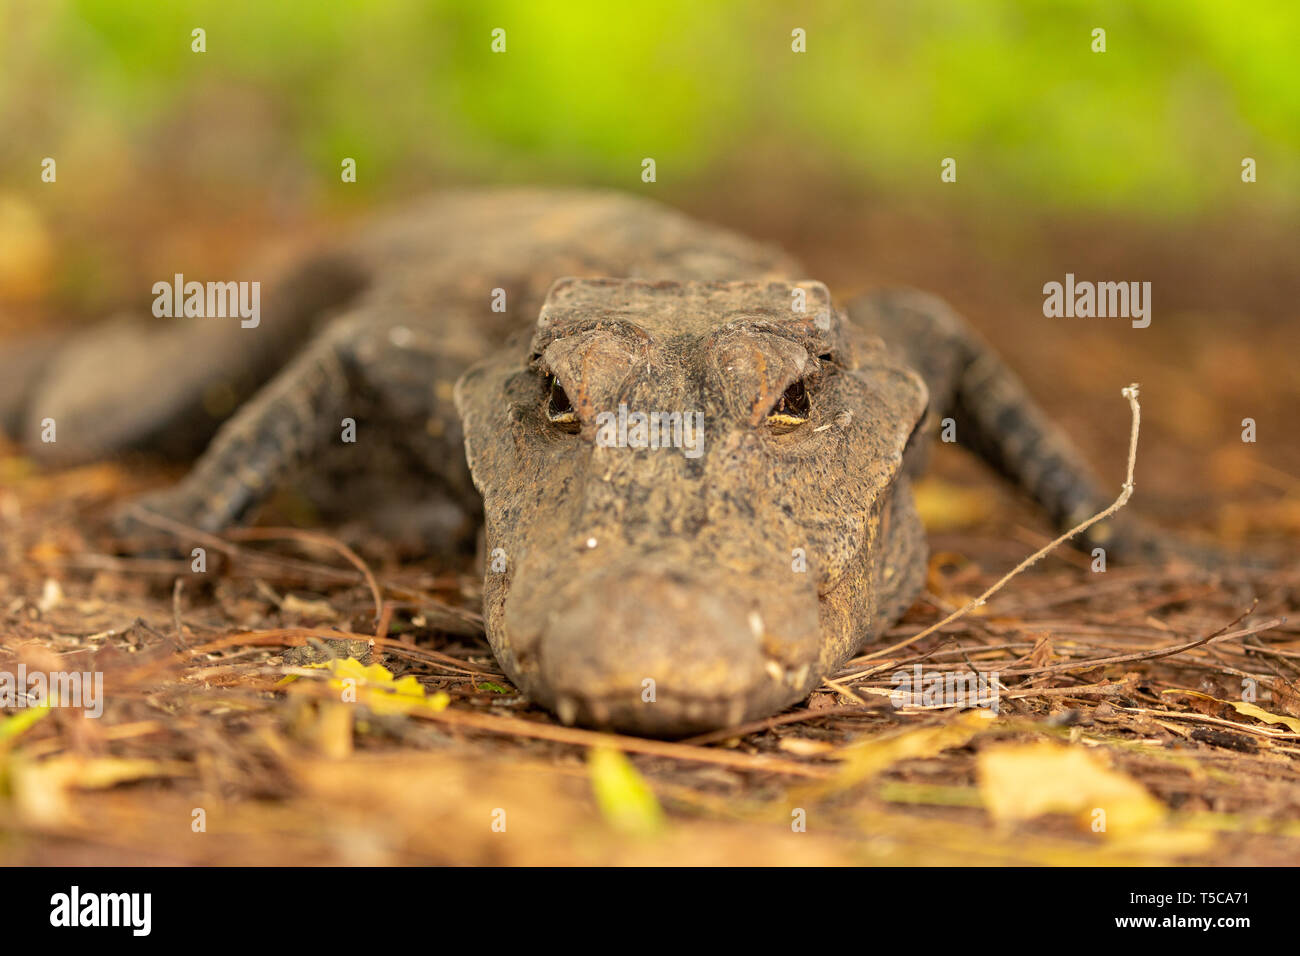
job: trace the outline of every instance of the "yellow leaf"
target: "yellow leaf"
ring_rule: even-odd
[[[1293,732],[1300,733],[1300,720],[1294,717],[1284,716],[1274,714],[1247,702],[1234,702],[1228,702],[1240,714],[1255,718],[1266,723],[1275,724],[1282,724],[1288,727]]]
[[[1224,700],[1191,690],[1181,689],[1170,689],[1162,692],[1166,694],[1182,694],[1227,705],[1233,708],[1242,715],[1252,717],[1266,723],[1286,725],[1293,732],[1300,733],[1300,719],[1293,717],[1277,715],[1262,709],[1250,703],[1244,702]]]
[[[344,690],[353,685],[356,689],[356,703],[362,704],[376,714],[399,714],[421,709],[443,711],[450,702],[450,696],[440,691],[429,697],[415,675],[407,675],[397,681],[389,670],[378,664],[364,665],[354,657],[306,666],[329,670],[332,676],[328,684],[342,696]]]
[[[596,801],[606,821],[616,829],[630,834],[647,835],[663,830],[664,819],[662,810],[652,790],[632,764],[620,750],[598,745],[589,751],[588,766]]]
[[[1158,825],[1167,813],[1165,807],[1133,779],[1106,766],[1098,755],[1077,747],[1068,747],[1048,742],[995,747],[983,751],[977,757],[977,778],[984,802],[991,815],[999,821],[1025,820],[1053,812],[1073,815],[1082,827],[1111,835],[1131,835]]]
[[[119,783],[156,776],[179,776],[190,772],[190,768],[181,762],[118,758],[90,758],[68,755],[38,761],[16,760],[11,766],[11,788],[20,814],[25,820],[41,825],[62,825],[77,819],[68,792],[75,790],[111,788]]]
[[[929,477],[914,486],[914,496],[917,509],[925,528],[930,532],[961,530],[977,525],[992,513],[993,503],[991,496],[987,492]]]
[[[12,739],[20,735],[42,718],[48,715],[50,708],[48,703],[40,706],[24,710],[11,716],[0,719],[0,743]]]
[[[995,716],[986,710],[970,710],[940,726],[920,728],[882,738],[876,737],[852,744],[844,748],[836,755],[844,762],[840,771],[827,787],[832,790],[849,786],[868,780],[902,760],[935,756],[945,750],[966,745],[976,734],[990,726]]]

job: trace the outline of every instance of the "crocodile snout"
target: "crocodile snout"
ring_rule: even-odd
[[[667,571],[620,572],[611,570],[588,578],[574,598],[555,604],[537,642],[537,669],[530,694],[554,708],[563,720],[653,736],[681,735],[738,723],[751,716],[770,713],[801,698],[818,679],[819,630],[815,595],[806,602],[780,602],[780,616],[766,615],[751,586],[744,589],[713,578],[696,579]]]

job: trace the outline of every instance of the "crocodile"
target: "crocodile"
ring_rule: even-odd
[[[484,617],[488,642],[507,676],[530,698],[566,722],[667,738],[763,719],[801,700],[901,616],[923,590],[928,553],[912,490],[942,421],[973,451],[1028,493],[1058,527],[1069,527],[1112,501],[1068,438],[1038,409],[1012,371],[942,299],[910,289],[875,291],[841,305],[787,253],[645,199],[615,192],[519,188],[441,193],[417,202],[271,280],[257,329],[222,318],[115,319],[68,341],[9,349],[0,395],[0,420],[37,458],[54,465],[149,450],[198,459],[180,484],[149,495],[140,506],[211,534],[250,520],[277,487],[298,479],[342,491],[343,510],[378,512],[387,494],[411,497],[430,548],[478,549],[484,570]],[[1094,525],[1087,539],[1121,557],[1151,553],[1156,539],[1133,522]],[[39,440],[48,419],[57,423],[57,442]]]

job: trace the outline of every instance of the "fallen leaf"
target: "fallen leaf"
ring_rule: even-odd
[[[328,685],[338,691],[344,702],[362,704],[376,714],[401,714],[423,709],[440,712],[450,704],[450,696],[441,691],[429,696],[414,675],[408,675],[396,680],[391,671],[379,664],[366,665],[357,659],[349,658],[308,665],[308,669],[328,669],[332,675]],[[355,700],[345,700],[345,693],[355,690]]]
[[[38,721],[50,713],[50,707],[47,703],[37,707],[25,709],[16,714],[0,719],[0,742],[4,742],[15,738],[23,733]]]
[[[1026,661],[1027,666],[1031,668],[1040,668],[1050,665],[1054,659],[1053,648],[1049,635],[1040,635]]]
[[[1277,678],[1270,685],[1274,704],[1291,716],[1300,717],[1300,689],[1296,685]]]
[[[839,789],[867,781],[902,760],[936,756],[945,750],[966,745],[976,734],[991,726],[996,717],[985,709],[965,711],[943,725],[915,729],[884,737],[874,737],[844,747],[835,754],[843,763],[839,773],[823,788],[830,790]]]
[[[181,776],[192,772],[192,768],[184,762],[118,758],[90,758],[68,754],[37,761],[16,759],[11,762],[8,775],[14,802],[20,816],[32,825],[52,827],[75,823],[77,818],[70,795],[72,790],[105,789],[124,782],[160,776]]]
[[[914,496],[918,512],[927,531],[940,532],[966,529],[977,525],[984,520],[993,512],[994,504],[992,497],[986,492],[928,476],[914,487]]]
[[[1135,780],[1109,767],[1098,754],[1078,747],[1068,747],[1049,742],[992,747],[981,752],[977,759],[977,779],[986,808],[997,821],[1028,820],[1051,812],[1072,815],[1084,829],[1097,828],[1108,835],[1130,835],[1160,824],[1166,814],[1166,808]]]
[[[654,793],[634,766],[621,751],[611,747],[599,746],[591,749],[588,758],[589,771],[596,801],[605,819],[612,827],[625,833],[648,835],[662,831],[664,824],[664,816]]]
[[[1194,691],[1183,689],[1170,689],[1162,692],[1166,694],[1183,694],[1229,706],[1244,716],[1248,716],[1269,724],[1283,724],[1293,732],[1300,733],[1300,718],[1277,715],[1267,711],[1251,703],[1236,701],[1224,700]]]

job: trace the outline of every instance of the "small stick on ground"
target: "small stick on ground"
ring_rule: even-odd
[[[1119,496],[1111,505],[1065,532],[1028,557],[1001,578],[975,599],[937,623],[902,641],[864,656],[861,660],[867,660],[895,652],[912,644],[969,613],[973,609],[984,605],[991,596],[1000,590],[1012,579],[1036,563],[1059,546],[1101,521],[1113,515],[1127,503],[1134,491],[1134,473],[1140,424],[1139,385],[1135,383],[1122,389],[1122,395],[1129,400],[1132,416],[1126,478]]]
[[[184,578],[178,577],[175,581],[173,589],[172,599],[173,615],[176,632],[177,642],[184,649],[189,649],[185,638],[181,610],[181,603]]]

